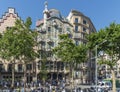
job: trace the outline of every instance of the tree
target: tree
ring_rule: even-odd
[[[119,42],[120,36],[120,31],[119,33],[120,28],[120,24],[111,23],[109,27],[105,27],[105,28],[100,30],[96,33],[94,33],[89,36],[88,37],[88,41],[89,39],[88,45],[89,49],[93,49],[96,47],[94,46],[106,40],[106,42],[98,47],[98,54],[99,52],[99,51],[103,51],[105,53],[109,56],[112,57],[106,60],[102,59],[97,63],[101,64],[105,64],[110,67],[110,69],[112,73],[113,88],[113,92],[116,92],[116,88],[115,84],[116,86],[115,79],[115,69],[114,67],[117,63],[120,58],[120,40]]]
[[[69,63],[70,67],[71,74],[70,74],[72,78],[73,78],[72,74],[74,73],[72,73],[74,69],[74,64],[79,64],[83,62],[87,61],[87,49],[86,45],[82,45],[84,44],[76,46],[71,38],[69,38],[68,34],[63,34],[59,36],[60,40],[60,41],[58,45],[59,46],[56,46],[53,50],[54,54],[58,56],[57,57],[61,59],[61,61]]]
[[[24,70],[26,70],[25,65],[28,61],[33,61],[35,58],[37,54],[34,49],[34,48],[36,44],[36,42],[35,38],[37,34],[36,32],[31,30],[30,27],[31,23],[32,25],[31,19],[32,18],[28,17],[25,22],[24,24],[21,20],[16,20],[15,24],[16,25],[7,29],[6,30],[2,37],[0,41],[0,47],[1,45],[0,52],[1,52],[0,55],[3,59],[7,59],[7,60],[12,62],[12,87],[14,87],[14,70],[15,62],[16,60],[23,61],[24,65]]]
[[[48,74],[46,67],[46,61],[42,60],[44,61],[40,63],[43,63],[41,65],[41,69],[39,73],[39,75],[43,82],[43,83],[45,87],[45,82],[47,78],[47,72]]]
[[[41,68],[39,74],[40,78],[43,82],[43,83],[45,87],[45,82],[47,78],[47,74],[48,74],[46,65],[47,59],[46,52],[45,51],[41,54],[43,54],[41,62]]]

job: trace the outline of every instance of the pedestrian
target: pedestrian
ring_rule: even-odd
[[[55,88],[53,88],[52,92],[55,92]]]
[[[19,86],[19,82],[17,82],[17,88]]]
[[[41,87],[41,83],[39,83],[39,87]]]
[[[82,88],[80,92],[83,92]]]
[[[62,92],[65,92],[65,89],[63,88]]]
[[[102,89],[98,88],[98,92],[101,92],[101,90]]]
[[[80,86],[78,89],[78,92],[82,91],[81,90]]]
[[[44,90],[45,89],[41,88],[41,92],[44,92]]]

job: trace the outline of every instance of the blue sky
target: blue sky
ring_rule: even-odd
[[[73,9],[77,10],[81,12],[85,15],[89,17],[93,23],[96,29],[99,30],[102,28],[104,28],[110,24],[112,22],[120,23],[120,0],[47,0],[48,2],[48,7],[49,9],[54,8],[59,10],[63,16],[67,16],[71,10],[72,9]],[[43,17],[43,13],[44,5],[45,0],[0,0],[0,18],[1,18],[3,14],[7,11],[8,11],[8,7],[12,7],[16,9],[16,11],[20,17],[24,20],[29,16],[32,18],[32,23],[33,21],[32,28],[35,28],[35,24],[37,20],[42,18]]]

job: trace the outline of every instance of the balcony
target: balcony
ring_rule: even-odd
[[[37,38],[38,42],[44,42],[46,41],[42,38],[38,38],[38,40]]]
[[[53,43],[53,40],[50,38],[48,38],[47,41],[49,43]]]
[[[52,49],[51,48],[47,48],[46,51],[52,51]]]
[[[47,57],[47,60],[50,60],[48,61],[52,60],[52,57]]]
[[[46,33],[46,30],[38,30],[39,33]]]
[[[33,72],[32,68],[31,70],[28,70],[27,68],[26,73],[33,73]]]
[[[25,71],[22,69],[17,69],[19,70],[15,70],[15,72],[21,73]]]
[[[74,39],[80,39],[81,37],[81,33],[74,33],[73,36]]]

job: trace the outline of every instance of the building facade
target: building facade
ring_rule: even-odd
[[[58,45],[59,39],[59,35],[62,34],[69,34],[70,36],[73,40],[76,45],[82,44],[86,44],[87,42],[86,37],[85,39],[86,34],[91,34],[92,32],[96,32],[96,30],[90,19],[86,16],[78,11],[74,10],[72,10],[66,18],[62,16],[58,10],[54,9],[50,9],[48,10],[47,6],[48,6],[46,2],[45,4],[45,8],[43,12],[43,19],[38,20],[36,23],[36,29],[39,33],[39,37],[38,38],[39,44],[38,48],[40,51],[40,55],[41,55],[39,59],[38,64],[39,67],[37,72],[38,72],[39,74],[40,70],[43,54],[46,55],[47,59],[46,60],[46,65],[48,73],[49,78],[52,79],[56,79],[54,80],[61,79],[69,79],[68,76],[68,75],[70,72],[67,67],[67,64],[66,64],[58,59],[54,54],[53,56],[51,49]],[[89,84],[94,81],[95,76],[94,71],[95,73],[95,65],[93,61],[92,63],[90,58],[87,63],[79,64],[76,69],[74,73],[74,79],[78,79],[76,80],[80,82],[78,83],[82,83]]]
[[[99,67],[99,69],[98,73],[100,77],[100,78],[105,79],[111,79],[112,77],[112,75],[111,70],[109,66],[105,64],[101,64],[103,65],[99,65],[98,69]],[[114,68],[116,78],[119,79],[120,77],[120,60],[118,60],[113,68]],[[102,59],[104,60],[108,60],[112,61],[112,57],[105,53],[101,54],[103,55],[99,55],[101,56],[97,59],[101,59],[100,60]]]
[[[3,32],[7,29],[6,28],[14,26],[15,24],[16,19],[20,19],[20,18],[17,13],[16,13],[14,8],[10,8],[9,7],[8,12],[5,13],[2,17],[1,19],[0,17],[0,33],[5,33]]]
[[[26,76],[27,82],[30,82],[35,81],[41,79],[40,73],[42,72],[43,68],[43,65],[45,65],[45,67],[44,69],[47,70],[47,74],[48,80],[61,80],[65,79],[66,81],[69,80],[70,80],[68,74],[69,76],[70,71],[69,70],[69,65],[63,61],[62,61],[55,56],[52,52],[52,49],[59,44],[59,35],[62,34],[69,34],[69,35],[73,40],[76,45],[82,44],[86,44],[87,42],[86,37],[85,39],[86,34],[91,34],[92,32],[96,32],[96,30],[90,19],[91,18],[89,18],[80,12],[72,9],[67,17],[63,17],[60,12],[59,10],[53,9],[48,9],[48,5],[46,1],[45,5],[45,9],[43,11],[43,19],[38,20],[36,23],[36,31],[37,29],[39,36],[38,34],[37,40],[39,44],[38,45],[36,48],[39,50],[39,55],[40,55],[36,60],[35,62],[32,62],[28,64],[26,64]],[[89,58],[88,62],[80,64],[79,63],[74,71],[74,79],[78,80],[79,82],[80,83],[89,84],[94,81],[95,75],[95,63],[90,59]],[[8,10],[9,11],[5,13],[0,20],[0,33],[4,33],[5,29],[14,26],[15,24],[16,19],[20,19],[20,18],[13,8],[9,8]],[[7,61],[0,59],[0,79],[3,80],[11,80],[12,78],[12,64]],[[15,80],[25,81],[23,80],[24,72],[24,68],[22,63],[16,63],[15,66]],[[90,55],[89,53],[89,57],[91,57]]]
[[[5,33],[3,32],[5,32],[7,28],[13,27],[15,24],[16,19],[20,19],[20,18],[17,13],[16,13],[14,8],[10,8],[9,7],[8,12],[5,13],[2,17],[1,19],[0,17],[0,33],[3,34]],[[12,63],[8,62],[10,61],[4,60],[0,58],[0,80],[3,81],[11,81],[12,77]],[[16,80],[20,79],[22,77],[23,73],[22,65],[20,64],[15,64],[15,69],[16,75],[15,76]]]
[[[80,12],[75,10],[71,10],[71,11],[68,16],[67,18],[69,21],[73,26],[73,33],[72,33],[74,42],[76,45],[85,44],[87,43],[86,35],[88,35],[94,32],[96,32],[96,30],[94,26],[89,17],[86,16]],[[92,59],[91,61],[91,56],[90,51],[88,55],[89,57],[89,58],[87,62],[86,63],[78,64],[76,69],[74,73],[74,78],[80,81],[78,82],[81,84],[89,84],[93,83],[93,82],[95,78],[95,61],[94,63]]]
[[[54,47],[58,45],[59,39],[59,35],[62,34],[69,34],[71,35],[73,28],[73,26],[66,20],[68,19],[63,18],[58,10],[54,9],[52,9],[48,10],[47,5],[47,3],[45,3],[45,8],[43,12],[43,17],[44,15],[43,19],[37,21],[36,24],[36,29],[39,33],[39,35],[37,39],[38,39],[39,45],[38,47],[40,55],[38,63],[38,67],[37,70],[38,68],[37,74],[38,72],[38,75],[41,70],[42,65],[44,65],[41,63],[45,62],[46,69],[48,73],[48,80],[61,80],[65,78],[68,73],[68,72],[65,67],[64,62],[60,61],[60,59],[58,59],[54,54],[53,56],[52,50]],[[39,74],[38,76],[38,80],[40,78]],[[45,59],[46,59],[46,61],[42,61]]]
[[[8,11],[6,12],[5,13],[2,17],[1,19],[0,17],[0,33],[4,35],[4,33],[8,27],[9,28],[15,26],[15,23],[17,19],[22,21],[21,19],[16,12],[14,8],[8,8]],[[12,61],[4,60],[0,58],[0,80],[3,81],[11,81],[12,79]],[[15,76],[15,81],[24,81],[24,69],[23,65],[24,66],[22,62],[16,61],[15,62],[15,74],[14,78]],[[35,74],[36,70],[35,72],[35,66],[34,62],[30,62],[32,63],[26,64],[26,78],[27,82],[29,82],[35,80],[36,76],[35,77],[36,72]]]

